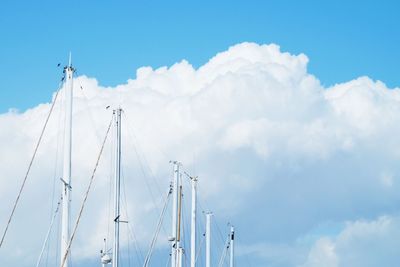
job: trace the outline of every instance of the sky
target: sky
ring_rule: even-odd
[[[0,227],[5,224],[30,157],[62,76],[58,63],[65,64],[71,50],[75,67],[72,160],[73,190],[72,212],[74,221],[112,114],[107,106],[123,108],[123,215],[130,223],[123,230],[123,252],[131,262],[139,265],[152,237],[171,178],[170,160],[179,160],[188,173],[199,176],[200,211],[213,210],[213,265],[217,264],[231,222],[236,228],[236,266],[299,267],[350,267],[397,266],[400,259],[398,251],[400,236],[400,170],[398,163],[400,159],[400,82],[396,71],[399,19],[395,15],[398,5],[394,2],[346,1],[226,1],[193,3],[175,2],[70,2],[68,6],[52,2],[29,3],[4,1],[0,10],[1,57],[0,142]],[[5,243],[0,249],[0,264],[16,266],[31,266],[37,259],[59,195],[62,158],[63,89],[61,90]],[[113,143],[111,134],[106,143],[94,184],[72,248],[73,266],[98,266],[103,237],[110,237],[109,217]],[[154,266],[166,265],[170,221],[165,219],[153,260]],[[57,265],[57,226],[52,230],[42,266]],[[184,240],[188,243],[189,185],[186,180],[184,190]],[[199,240],[204,230],[204,216],[200,212]],[[131,266],[124,257],[124,266]],[[202,253],[200,267],[205,262]]]
[[[80,74],[96,77],[103,86],[113,86],[124,83],[135,75],[135,70],[143,65],[155,67],[170,65],[183,59],[198,67],[207,62],[210,57],[232,45],[246,41],[261,43],[278,43],[284,51],[307,54],[311,59],[309,70],[319,78],[324,85],[328,86],[364,75],[384,81],[392,88],[400,83],[396,70],[399,57],[396,45],[399,41],[399,19],[396,12],[398,5],[396,1],[234,1],[203,1],[199,2],[175,1],[121,1],[111,4],[107,1],[70,1],[66,3],[51,1],[14,1],[4,0],[0,12],[0,31],[2,42],[0,53],[1,62],[0,71],[2,80],[0,94],[0,111],[5,112],[11,108],[25,110],[40,102],[47,101],[57,84],[59,71],[56,67],[58,63],[66,63],[70,50]]]

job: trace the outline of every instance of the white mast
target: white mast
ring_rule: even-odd
[[[231,225],[230,241],[230,267],[234,267],[234,227],[232,226]]]
[[[211,265],[211,218],[212,214],[211,212],[207,212],[206,215],[206,267],[210,267]]]
[[[115,121],[116,139],[115,163],[115,174],[114,197],[114,237],[113,254],[112,267],[119,267],[119,233],[120,211],[120,178],[121,170],[120,172],[121,164],[121,109],[119,108],[116,110],[114,110]]]
[[[171,267],[176,267],[177,251],[177,214],[178,202],[179,180],[179,169],[180,163],[176,161],[173,162],[174,166],[174,170],[173,185],[172,191],[173,189],[172,220],[172,235],[169,240],[171,241]]]
[[[195,267],[196,257],[196,208],[197,202],[196,204],[197,196],[197,177],[191,177],[192,200],[191,207],[191,256],[190,267]]]
[[[177,231],[177,240],[176,244],[177,250],[177,259],[176,266],[178,267],[182,267],[182,259],[184,251],[182,247],[181,246],[181,231],[182,203],[182,195],[183,197],[182,190],[182,185],[181,178],[182,178],[181,176],[179,181],[180,185],[179,187],[178,204],[178,212]]]
[[[182,262],[183,254],[184,252],[182,247],[179,247],[177,250],[177,262],[176,260],[177,267],[181,267],[183,266]]]
[[[71,165],[72,123],[72,110],[73,88],[73,77],[74,69],[71,63],[71,52],[69,58],[69,62],[68,66],[64,68],[65,78],[64,94],[65,96],[65,119],[64,142],[63,174],[62,180],[63,184],[62,191],[62,216],[61,239],[61,244],[60,265],[62,265],[64,256],[66,254],[70,237],[69,225],[70,205],[71,183]],[[69,257],[67,257],[63,266],[68,267],[69,261]]]

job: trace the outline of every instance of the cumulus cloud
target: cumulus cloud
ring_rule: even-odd
[[[200,195],[207,209],[212,209],[221,222],[233,221],[238,230],[238,242],[244,250],[237,260],[244,266],[250,256],[253,266],[363,266],[359,265],[344,265],[344,251],[349,250],[344,241],[346,230],[361,227],[359,219],[374,220],[380,225],[397,211],[396,204],[399,198],[398,182],[400,141],[400,92],[398,88],[387,88],[384,83],[365,77],[324,88],[316,77],[307,71],[308,58],[305,54],[295,55],[280,51],[279,46],[242,43],[216,55],[197,70],[184,60],[169,67],[158,68],[144,67],[138,69],[135,78],[113,88],[102,87],[95,78],[84,76],[75,77],[73,145],[73,211],[75,215],[111,115],[105,107],[109,105],[113,108],[120,106],[124,109],[123,123],[124,153],[123,162],[128,214],[139,245],[145,250],[156,223],[162,196],[168,188],[171,170],[168,160],[181,160],[185,169],[199,176]],[[5,263],[28,267],[39,252],[52,209],[60,188],[62,137],[62,98],[56,107],[5,245],[0,253],[8,255]],[[4,225],[42,124],[50,106],[47,102],[21,113],[13,110],[0,115],[2,148],[0,152],[1,165],[0,196],[0,225]],[[108,143],[78,236],[73,255],[77,263],[96,257],[109,223],[107,219],[112,144]],[[339,236],[334,238],[320,233],[315,242],[299,243],[302,238],[326,222],[351,222]],[[395,266],[384,259],[385,253],[376,256],[377,262],[381,259],[385,266]],[[162,235],[165,240],[169,231],[163,231]],[[394,227],[387,227],[388,233],[394,231]],[[373,233],[367,231],[364,238]],[[56,247],[55,234],[52,243]],[[287,254],[287,260],[279,260]],[[359,251],[368,251],[366,246]]]
[[[396,249],[399,245],[399,234],[400,236],[399,225],[400,220],[398,216],[383,216],[371,221],[361,220],[348,222],[344,229],[338,235],[333,238],[329,238],[323,237],[317,240],[310,251],[306,264],[301,265],[305,267],[322,266],[344,266],[342,267],[352,266],[356,267],[360,266],[395,266],[400,258]]]

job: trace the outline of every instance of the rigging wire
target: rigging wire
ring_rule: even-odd
[[[135,135],[135,131],[134,130],[135,128],[132,122],[127,118],[126,113],[123,109],[123,114],[126,118],[127,124],[128,134],[131,138],[131,139],[135,141],[134,145],[135,153],[139,161],[144,176],[147,178],[147,176],[144,169],[145,166],[147,170],[151,179],[152,179],[156,186],[159,195],[162,195],[164,190],[163,191],[163,186],[160,186],[160,184],[158,180],[157,180],[153,170],[150,166],[149,162],[143,150],[140,146],[139,138]],[[163,155],[166,159],[166,154],[159,149],[161,148],[156,148],[165,155]],[[140,153],[141,151],[142,157],[140,157]]]
[[[58,265],[58,261],[60,256],[59,257],[61,243],[60,241],[61,237],[60,235],[56,235],[56,250],[54,260],[54,264],[50,266],[56,266]],[[59,233],[60,231],[60,223],[57,223],[57,228],[56,232]],[[46,265],[47,267],[47,262]]]
[[[127,132],[128,135],[133,142],[132,144],[134,149],[135,154],[137,158],[140,168],[141,171],[144,178],[144,181],[151,198],[153,206],[157,209],[158,215],[161,211],[160,207],[153,191],[152,188],[148,182],[149,175],[153,181],[155,183],[158,194],[162,196],[163,194],[160,186],[152,170],[144,153],[142,151],[143,156],[141,157],[140,153],[139,153],[141,150],[138,144],[139,144],[138,139],[134,133],[133,128],[130,124],[125,111],[123,110],[122,114],[125,118],[126,123],[128,131]],[[162,225],[162,230],[166,235],[166,231],[164,225]],[[149,173],[147,176],[146,172],[146,168]]]
[[[215,235],[212,236],[214,237],[213,240],[216,241],[217,241],[224,246],[225,246],[224,238],[218,223],[218,221],[214,213],[214,219],[212,220],[212,224],[216,226],[215,228],[216,228],[219,235],[218,234],[219,239],[216,240]],[[198,198],[198,204],[201,209],[204,210],[204,205],[201,204],[203,204],[201,198]],[[206,200],[206,204],[208,204]],[[197,257],[196,260],[197,262]],[[210,205],[206,205],[208,206]]]
[[[172,187],[171,187],[168,192],[167,196],[165,200],[163,208],[161,213],[159,219],[156,229],[155,233],[151,242],[148,253],[147,254],[144,262],[143,267],[148,267],[154,248],[155,245],[161,228],[163,221],[166,209],[168,205],[169,198],[172,193]]]
[[[87,111],[88,111],[90,123],[93,125],[91,126],[95,129],[94,133],[95,132],[96,137],[99,144],[100,146],[101,142],[101,138],[96,130],[96,125],[92,110],[89,104],[89,99],[84,92],[84,88],[80,82],[81,81],[77,80],[79,84],[81,90],[78,91],[82,94],[84,100],[83,102],[85,103]]]
[[[213,220],[213,221],[218,231],[220,240],[218,241],[222,241],[222,244],[225,244],[223,235],[218,223],[216,218],[215,217],[215,214],[214,217],[216,219]]]
[[[82,84],[79,79],[77,81],[79,85],[80,90],[78,90],[82,96],[84,101],[81,101],[85,104],[89,120],[92,127],[95,131],[94,131],[96,138],[96,140],[100,146],[101,142],[101,138],[99,134],[98,133],[96,125],[95,117],[92,111],[91,105],[90,105],[88,96],[85,93],[85,88]],[[113,163],[111,159],[110,161],[110,165],[109,184],[112,185],[108,187],[109,189],[108,196],[107,215],[109,215],[105,218],[111,218],[111,208],[112,204],[111,201],[112,195],[112,191],[114,184],[112,181],[113,172],[112,169]],[[109,240],[110,238],[110,225],[111,221],[107,219],[107,230],[106,239]],[[110,142],[110,147],[111,151],[114,151],[115,142]],[[114,135],[114,131],[110,134]],[[111,155],[112,154],[110,152],[109,155]],[[114,138],[111,139],[115,140]],[[109,157],[112,158],[111,156]]]
[[[55,219],[57,214],[58,214],[59,208],[61,202],[60,199],[57,204],[57,206],[53,216],[47,233],[45,239],[39,256],[37,261],[36,266],[37,267],[39,266],[42,259],[43,254],[47,244]]]
[[[24,188],[29,174],[38,150],[39,146],[40,145],[46,128],[56,102],[60,89],[57,91],[53,101],[49,112],[47,116],[41,132],[37,143],[35,147],[34,152],[25,175],[21,186],[15,202],[4,231],[0,242],[0,248],[2,247],[4,240],[15,211],[20,199],[20,197]]]
[[[198,258],[201,252],[201,249],[203,245],[205,239],[205,235],[203,232],[200,244],[198,248],[198,250],[196,254],[195,264],[196,263],[197,263]]]
[[[128,222],[128,233],[134,242],[136,255],[138,260],[139,265],[140,265],[140,261],[143,261],[143,257],[144,259],[142,252],[140,248],[137,244],[138,244],[138,241],[136,237]]]
[[[224,245],[224,238],[218,223],[215,214],[212,216],[215,218],[211,221],[215,224],[218,231],[220,240],[218,241],[221,241]],[[200,207],[200,208],[204,210],[203,208],[204,206],[200,198],[198,200],[198,204]],[[205,201],[207,205],[205,206],[209,206],[207,202],[208,201]]]
[[[137,257],[137,261],[138,265],[140,265],[142,260],[143,260],[143,255],[138,245],[138,242],[136,237],[133,231],[130,226],[130,221],[128,211],[127,196],[126,191],[125,178],[123,169],[122,167],[121,173],[122,173],[123,193],[123,208],[125,209],[126,219],[128,223],[127,222],[128,236],[128,251],[129,263],[130,261],[129,242],[129,235],[131,231],[132,233],[133,241],[135,248],[135,252]]]
[[[131,258],[130,245],[130,241],[128,237],[128,243],[127,241],[128,245],[128,266],[131,266]],[[128,226],[126,223],[127,231],[127,232],[129,231]]]
[[[201,253],[201,250],[203,246],[203,244],[205,240],[205,220],[204,216],[198,216],[199,220],[198,221],[198,229],[201,230],[202,231],[201,236],[200,244],[197,252],[196,253],[196,264],[198,261],[198,259]],[[201,256],[200,258],[200,266],[205,265],[205,262],[203,265],[203,260],[204,260]],[[200,231],[199,232],[200,235]]]
[[[76,232],[78,226],[88,197],[92,184],[94,180],[98,165],[107,139],[112,123],[112,118],[107,129],[106,134],[101,147],[95,166],[93,170],[91,178],[82,203],[75,225],[66,250],[62,260],[61,267],[63,267],[70,251],[71,245],[74,239]]]
[[[219,262],[218,267],[223,267],[228,250],[230,246],[230,241],[229,234],[227,238],[225,245],[226,244],[224,248],[223,249],[221,257]]]
[[[157,146],[156,149],[157,147],[158,153],[159,151],[161,156],[162,155],[165,161],[169,161],[170,159],[169,155],[163,151],[160,147]],[[159,188],[159,193],[161,193],[161,189],[159,187],[158,190]]]
[[[205,238],[205,234],[203,232],[202,236],[201,243],[196,252],[195,253],[195,263],[197,263],[201,250],[201,248]],[[192,176],[188,174],[184,169],[183,172],[188,179],[184,179],[186,180],[186,187],[190,187],[191,189],[191,184]],[[198,230],[202,225],[204,229],[204,222],[200,220],[200,224],[196,224],[196,230],[197,230]],[[189,227],[187,226],[186,228],[185,226],[187,223],[185,222],[184,224],[184,237],[189,235],[186,235]],[[190,207],[189,206],[188,201],[185,201],[186,208],[185,209],[189,210]],[[185,254],[185,260],[187,261],[189,260],[187,256]],[[196,231],[196,239],[199,232],[198,231]],[[185,187],[185,183],[181,183],[184,185]],[[192,212],[188,213],[191,214],[191,213]]]
[[[143,161],[144,161],[149,172],[151,177],[155,183],[159,194],[162,194],[162,191],[158,182],[155,178],[155,177],[143,152]],[[133,142],[134,151],[136,155],[142,172],[144,177],[147,178],[147,177],[143,163],[138,150],[140,150],[139,146],[136,146]],[[138,139],[134,133],[134,132],[130,124],[125,112],[123,110],[123,113],[122,113],[125,117],[126,122],[128,130],[128,134],[131,139],[136,141],[137,144],[139,144]],[[153,198],[154,198],[154,194],[150,187],[148,188],[152,197]],[[132,136],[131,134],[132,131]]]
[[[51,207],[49,212],[50,214],[50,219],[51,221],[53,210],[54,212],[54,207],[56,199],[55,200],[56,192],[56,185],[58,168],[59,161],[59,157],[60,149],[59,151],[60,145],[60,141],[61,131],[57,131],[56,144],[56,149],[54,167],[53,173],[52,190],[52,195],[50,199],[51,203]],[[61,128],[62,115],[62,111],[61,113],[63,103],[61,102],[59,106],[58,118],[57,123],[58,121],[57,129]],[[46,266],[48,266],[49,254],[49,250],[51,243],[51,237],[52,239],[51,235],[47,244],[46,262]]]
[[[186,216],[185,217],[186,213],[185,212],[188,208],[188,201],[185,201],[184,195],[182,192],[182,203],[183,201],[182,210],[182,227],[183,237],[182,242],[184,249],[186,246],[187,242],[187,237],[189,237],[188,231],[189,227],[187,225],[187,221],[185,220]],[[184,256],[186,266],[187,264],[188,258],[185,252]],[[182,181],[182,174],[181,177],[181,183],[183,187],[184,185]],[[191,214],[191,213],[192,212],[188,213]],[[189,242],[190,244],[190,241]]]
[[[108,219],[111,218],[112,203],[112,193],[114,189],[113,176],[113,160],[112,153],[108,153],[109,157],[110,169],[109,167],[110,172],[108,178],[109,185],[108,188],[109,188],[107,206],[107,217],[105,218],[107,222],[107,229],[106,240],[110,240],[111,224],[112,220]],[[109,142],[109,145],[110,151],[115,151],[116,142],[114,141],[116,140],[115,135],[116,134],[113,130],[111,133],[111,138],[112,142]],[[114,112],[113,114],[113,120],[114,118]]]

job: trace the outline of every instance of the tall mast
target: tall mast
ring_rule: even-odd
[[[170,237],[171,245],[171,267],[176,267],[177,249],[177,213],[178,203],[179,173],[179,169],[180,163],[176,161],[173,162],[174,166],[174,170],[173,185],[172,191],[173,189],[172,220],[172,236]]]
[[[192,198],[191,207],[191,250],[190,267],[195,267],[196,257],[196,210],[197,202],[196,204],[197,198],[197,177],[191,177],[191,194]]]
[[[115,160],[115,169],[114,200],[114,239],[113,252],[113,256],[112,267],[119,267],[119,234],[120,212],[120,185],[121,163],[121,109],[119,108],[116,110],[114,110],[115,126],[116,141]]]
[[[183,248],[182,248],[180,243],[181,239],[181,224],[182,206],[182,187],[181,182],[179,187],[178,204],[178,213],[177,232],[177,240],[176,244],[177,250],[177,261],[176,263],[177,267],[182,267]]]
[[[206,267],[210,267],[211,265],[211,218],[212,214],[213,213],[210,212],[206,213]]]
[[[234,267],[234,227],[232,226],[231,225],[230,241],[230,267]]]
[[[71,52],[69,58],[69,62],[68,66],[64,68],[65,78],[64,92],[65,106],[65,118],[64,141],[63,169],[63,173],[62,180],[63,183],[62,188],[62,215],[61,238],[61,244],[60,265],[62,265],[63,259],[65,254],[66,254],[70,237],[69,221],[70,213],[70,205],[71,183],[71,166],[72,124],[72,110],[73,88],[73,77],[74,69],[71,63]],[[68,256],[64,263],[64,267],[68,267],[69,263],[69,258]]]

